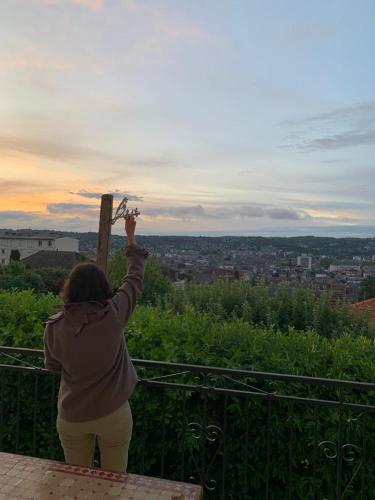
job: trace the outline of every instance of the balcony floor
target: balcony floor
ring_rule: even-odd
[[[202,492],[200,486],[137,475],[112,473],[107,471],[67,465],[63,463],[16,455],[0,453],[0,500],[23,499],[79,500],[83,499],[98,500],[112,499],[143,500],[200,500]]]

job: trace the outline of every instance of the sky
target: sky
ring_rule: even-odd
[[[126,195],[129,207],[141,210],[137,229],[141,234],[276,235],[375,236],[375,34],[375,1],[369,0],[122,0],[0,0],[0,227],[92,231],[97,231],[101,193],[114,193],[115,205]],[[112,231],[120,235],[124,229],[119,221]]]

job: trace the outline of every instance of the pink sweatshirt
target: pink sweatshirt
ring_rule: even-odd
[[[128,271],[121,286],[113,297],[104,303],[92,301],[65,304],[63,310],[47,319],[44,337],[45,367],[49,370],[61,373],[60,389],[58,399],[58,411],[61,418],[71,422],[78,422],[96,419],[114,412],[131,396],[137,381],[137,376],[128,353],[123,331],[143,290],[144,269],[148,252],[138,246],[126,246],[125,252],[128,259]]]

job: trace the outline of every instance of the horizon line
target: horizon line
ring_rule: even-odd
[[[150,232],[140,233],[137,236],[172,237],[207,237],[211,238],[230,237],[240,237],[247,238],[251,237],[272,238],[322,238],[345,239],[375,239],[375,225],[373,226],[351,226],[352,231],[348,231],[348,227],[337,226],[321,227],[316,227],[314,233],[303,234],[303,230],[308,230],[301,228],[279,230],[265,229],[252,232],[242,230],[238,231],[185,231],[149,233]],[[91,233],[98,234],[98,231],[85,230],[47,229],[24,227],[26,228],[0,228],[0,231],[23,231],[73,233]],[[125,234],[120,234],[113,231],[112,236],[125,236]],[[353,234],[339,234],[340,231],[349,233]],[[328,234],[331,232],[337,234]]]

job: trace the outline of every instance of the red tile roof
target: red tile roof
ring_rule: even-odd
[[[352,308],[358,310],[359,312],[368,311],[369,311],[371,320],[375,320],[375,298],[371,298],[373,299],[370,299],[359,302],[352,304],[351,305]]]

